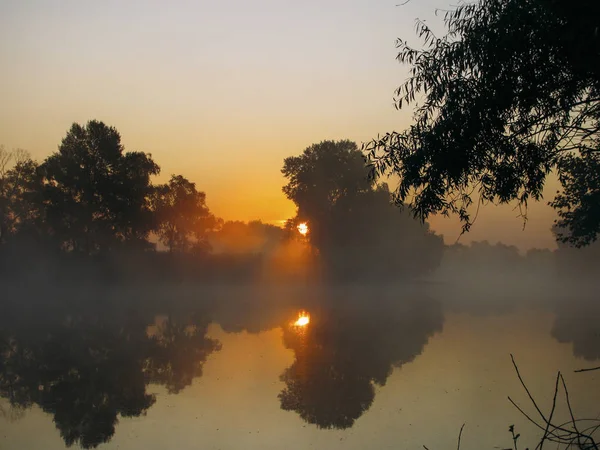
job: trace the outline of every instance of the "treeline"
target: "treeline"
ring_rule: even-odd
[[[164,184],[152,183],[161,170],[150,154],[125,151],[118,130],[95,120],[83,125],[73,124],[56,151],[39,164],[23,150],[10,151],[0,148],[0,276],[11,279],[84,280],[91,278],[107,280],[150,280],[249,281],[267,277],[274,281],[321,279],[359,282],[402,279],[433,275],[453,279],[481,274],[511,275],[593,275],[600,259],[600,243],[581,250],[559,242],[559,250],[533,250],[522,256],[516,248],[501,244],[475,243],[468,247],[461,245],[444,246],[442,238],[431,231],[427,222],[416,221],[409,210],[393,207],[394,199],[386,184],[377,184],[369,174],[363,154],[352,141],[325,141],[306,148],[301,155],[285,158],[282,171],[287,180],[282,192],[297,205],[297,213],[283,228],[259,222],[225,221],[215,216],[208,207],[205,193],[183,175],[174,175]],[[302,223],[305,233],[298,231]]]
[[[517,247],[500,243],[492,244],[487,241],[473,242],[468,245],[457,243],[446,247],[439,267],[436,272],[436,276],[446,280],[465,281],[471,280],[480,282],[485,279],[509,279],[520,278],[532,280],[536,278],[543,279],[547,282],[552,280],[581,279],[586,278],[593,279],[597,276],[600,265],[600,243],[596,242],[584,248],[576,248],[557,239],[558,248],[554,250],[533,248],[522,254]]]
[[[33,244],[76,254],[95,255],[122,249],[144,251],[152,248],[149,239],[150,233],[155,233],[159,241],[173,251],[203,252],[206,247],[206,233],[217,225],[217,220],[206,205],[204,193],[198,191],[194,183],[181,176],[173,176],[166,185],[153,185],[150,178],[159,174],[160,169],[149,154],[138,152],[125,152],[118,131],[98,121],[90,121],[85,127],[74,123],[56,151],[39,164],[23,152],[3,153],[1,196],[0,242],[3,246]]]
[[[408,212],[401,212],[391,206],[391,195],[386,185],[377,185],[369,178],[363,155],[351,141],[327,141],[308,147],[301,156],[286,158],[282,171],[288,180],[283,192],[298,206],[298,214],[282,228],[258,222],[224,222],[209,210],[205,193],[183,175],[174,175],[164,184],[152,183],[161,170],[149,153],[125,151],[118,130],[98,121],[91,121],[84,125],[73,124],[56,151],[41,162],[34,161],[25,151],[0,149],[0,271],[6,277],[24,276],[29,279],[34,275],[54,280],[64,278],[68,281],[98,277],[109,280],[138,278],[171,279],[251,280],[270,271],[272,276],[313,276],[349,280],[417,276],[430,272],[439,264],[443,250],[442,238],[431,233],[427,225],[414,220]],[[296,227],[304,222],[309,230],[304,236]]]
[[[152,179],[161,172],[158,164],[145,152],[125,152],[118,130],[97,121],[90,121],[84,126],[74,123],[56,151],[39,164],[22,150],[10,151],[0,148],[0,271],[5,276],[25,275],[28,279],[34,276],[55,280],[62,277],[73,281],[93,277],[113,280],[123,278],[248,278],[254,276],[258,265],[257,255],[251,252],[246,255],[219,254],[211,251],[211,241],[224,244],[231,243],[230,231],[235,228],[238,234],[267,234],[277,228],[262,223],[242,224],[244,231],[240,233],[240,224],[225,222],[214,215],[207,206],[205,193],[197,189],[196,184],[181,175],[173,175],[166,184],[153,184]]]

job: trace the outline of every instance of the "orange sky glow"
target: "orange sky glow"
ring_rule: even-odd
[[[98,119],[119,129],[126,149],[150,152],[162,169],[159,182],[179,173],[196,182],[214,213],[226,219],[261,220],[278,225],[295,214],[295,207],[280,191],[285,182],[280,172],[285,157],[300,154],[308,145],[327,139],[351,139],[360,144],[386,132],[405,128],[410,122],[412,111],[396,111],[393,105],[394,90],[402,81],[408,70],[396,62],[395,38],[403,37],[417,45],[413,27],[416,18],[428,19],[436,30],[435,8],[448,8],[448,0],[418,0],[397,7],[398,0],[308,0],[301,2],[270,0],[217,2],[176,0],[171,4],[156,0],[107,1],[99,2],[32,0],[0,3],[0,58],[3,62],[0,87],[0,143],[9,148],[26,148],[39,160],[54,152],[71,123]],[[460,241],[480,240],[501,241],[526,249],[532,247],[555,247],[550,230],[555,213],[545,204],[532,205],[526,230],[512,207],[484,208],[473,231]],[[444,235],[447,243],[453,243],[461,231],[456,219],[431,218],[432,229]],[[548,192],[556,191],[552,182]]]

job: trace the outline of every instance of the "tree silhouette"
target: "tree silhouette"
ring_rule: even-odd
[[[287,197],[298,206],[297,216],[291,223],[309,222],[308,240],[319,251],[321,258],[332,273],[356,280],[360,275],[395,277],[408,274],[418,274],[433,268],[439,263],[443,247],[442,239],[430,233],[427,224],[420,223],[404,212],[400,212],[391,206],[391,197],[386,184],[376,186],[369,178],[364,158],[354,142],[346,141],[327,141],[308,147],[301,156],[285,158],[282,172],[288,179],[288,184],[282,188]]]
[[[284,344],[295,352],[295,362],[282,374],[281,379],[286,385],[279,395],[281,409],[297,412],[303,420],[320,428],[334,428],[343,429],[351,427],[357,419],[369,409],[375,397],[375,385],[383,386],[393,369],[411,361],[421,353],[430,336],[442,329],[443,317],[439,303],[427,299],[419,299],[415,301],[394,302],[390,305],[377,302],[377,308],[351,307],[332,307],[321,309],[311,316],[311,321],[306,327],[284,326]]]
[[[600,226],[600,156],[596,153],[585,151],[579,157],[572,154],[564,155],[561,159],[561,166],[560,179],[563,189],[550,204],[557,209],[560,218],[557,222],[557,240],[579,247],[595,242]]]
[[[207,236],[208,232],[216,227],[218,223],[217,219],[211,214],[206,204],[206,197],[205,193],[197,191],[195,184],[182,176],[172,176],[168,184],[157,186],[154,192],[152,201],[157,217],[158,235],[162,243],[168,247],[170,251],[189,251],[193,247],[200,250],[208,250]]]
[[[13,238],[22,231],[39,225],[38,221],[40,216],[38,195],[40,187],[37,173],[38,167],[27,152],[20,149],[10,152],[0,146],[0,244],[6,244],[9,239]]]
[[[301,156],[289,157],[284,160],[283,174],[289,181],[283,188],[284,195],[296,204],[298,220],[310,222],[309,236],[312,243],[319,248],[326,244],[332,237],[331,213],[336,208],[343,208],[352,202],[360,193],[369,191],[374,183],[368,179],[368,174],[362,154],[355,143],[347,140],[337,142],[331,141],[324,141],[306,148]]]
[[[424,41],[425,49],[414,49],[400,39],[398,61],[411,65],[410,76],[397,91],[397,106],[401,108],[424,97],[416,112],[415,123],[404,132],[389,133],[366,145],[374,174],[381,176],[396,175],[400,180],[394,195],[400,204],[408,200],[416,216],[424,218],[433,213],[459,214],[465,232],[471,228],[473,196],[481,203],[506,203],[515,201],[524,209],[530,200],[540,200],[547,175],[555,170],[564,188],[551,204],[559,214],[558,223],[565,232],[558,237],[579,246],[591,243],[600,231],[599,187],[598,183],[600,120],[600,67],[597,63],[600,47],[596,16],[600,15],[600,4],[591,0],[580,0],[572,4],[548,0],[483,0],[463,5],[446,12],[445,21],[448,33],[439,39],[423,21],[418,23],[418,34]]]
[[[74,123],[56,152],[46,159],[40,168],[43,179],[43,203],[49,228],[63,248],[87,254],[108,250],[124,243],[144,245],[153,226],[152,214],[149,208],[149,197],[151,190],[150,177],[159,173],[159,168],[147,153],[135,152],[124,152],[120,136],[116,129],[97,121],[90,121],[84,126]]]

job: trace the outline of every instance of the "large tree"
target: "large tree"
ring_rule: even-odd
[[[381,176],[395,174],[400,180],[394,196],[399,204],[409,203],[416,215],[424,219],[431,213],[458,214],[463,223],[463,230],[468,231],[473,222],[471,213],[474,195],[477,202],[507,203],[514,201],[525,209],[529,200],[540,200],[547,176],[552,172],[556,173],[563,187],[551,204],[558,212],[558,224],[564,232],[558,238],[577,246],[585,245],[595,240],[600,230],[600,63],[599,2],[592,0],[569,2],[554,0],[481,0],[476,3],[465,3],[445,13],[446,35],[438,38],[424,22],[418,22],[418,34],[424,41],[424,47],[416,50],[400,39],[398,61],[411,65],[410,76],[397,91],[397,106],[401,108],[419,101],[414,124],[406,131],[390,133],[367,144],[374,174]]]
[[[324,141],[306,148],[301,156],[292,156],[285,159],[282,172],[289,182],[283,187],[283,191],[287,198],[293,201],[298,208],[297,215],[298,221],[310,221],[310,239],[318,247],[324,245],[330,238],[332,213],[335,208],[343,208],[360,194],[371,190],[375,182],[369,179],[363,156],[355,143],[347,140],[340,141]]]
[[[46,159],[40,168],[43,179],[43,201],[47,221],[51,231],[65,249],[91,254],[110,249],[119,244],[125,243],[146,244],[148,235],[154,226],[149,200],[152,189],[150,177],[159,173],[159,168],[148,154],[140,152],[125,152],[118,131],[98,121],[90,121],[84,126],[74,123],[56,152]]]
[[[377,186],[369,177],[363,154],[352,141],[326,141],[309,147],[299,156],[286,158],[282,172],[289,181],[283,190],[287,197],[295,203],[298,209],[297,216],[291,223],[308,222],[308,240],[319,251],[322,262],[335,273],[351,279],[366,273],[395,277],[399,275],[418,274],[436,266],[441,258],[443,243],[441,238],[430,232],[428,226],[413,219],[408,213],[399,211],[391,206],[391,196],[386,184]]]
[[[38,165],[27,152],[20,149],[9,151],[0,146],[0,245],[4,243],[26,229],[33,227],[36,223],[40,216],[38,195],[39,189]]]
[[[197,190],[195,184],[179,174],[171,178],[169,183],[156,187],[153,197],[153,206],[156,214],[157,224],[157,231],[160,241],[172,251],[188,251],[192,249],[209,249],[207,234],[217,226],[218,221],[206,205],[206,197],[205,193]]]

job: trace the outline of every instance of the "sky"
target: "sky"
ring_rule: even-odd
[[[395,40],[400,37],[418,46],[414,31],[415,19],[424,19],[436,30],[441,30],[441,19],[434,14],[436,8],[448,8],[448,0],[413,0],[402,6],[399,0],[230,0],[226,1],[180,0],[3,0],[0,4],[0,143],[9,148],[27,148],[37,160],[54,152],[72,123],[98,119],[120,130],[126,150],[150,152],[162,169],[159,181],[179,173],[196,182],[198,188],[206,192],[209,208],[224,219],[255,220],[276,223],[294,215],[295,207],[280,191],[285,181],[280,171],[285,157],[299,154],[309,145],[328,139],[351,139],[360,144],[386,132],[403,130],[411,121],[411,110],[396,111],[392,96],[407,74],[407,68],[396,61]],[[475,240],[502,241],[525,250],[532,247],[555,247],[550,228],[555,215],[545,202],[531,206],[526,229],[512,206],[483,208],[471,233],[460,238],[460,243]],[[461,233],[458,220],[431,217],[432,228],[452,244]]]

